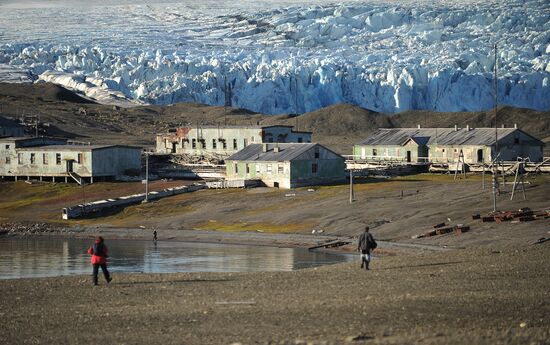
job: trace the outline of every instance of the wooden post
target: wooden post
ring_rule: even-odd
[[[482,190],[485,190],[485,165],[483,161],[482,165],[483,163],[482,178]]]
[[[350,201],[349,199],[350,204],[352,204],[354,200],[353,183],[353,171],[354,170],[350,169]]]

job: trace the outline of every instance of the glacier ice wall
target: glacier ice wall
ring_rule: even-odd
[[[441,111],[471,111],[491,108],[494,104],[494,43],[498,45],[498,103],[541,110],[550,109],[550,2],[534,0],[486,1],[464,0],[455,2],[433,1],[346,2],[338,4],[304,0],[293,6],[283,2],[245,2],[241,9],[235,9],[229,1],[207,1],[201,6],[189,1],[168,4],[50,8],[25,8],[0,11],[0,64],[26,69],[33,77],[67,86],[104,101],[126,98],[146,103],[167,104],[184,101],[223,105],[226,95],[230,95],[231,105],[269,114],[284,113],[301,113],[337,103],[346,102],[389,114],[410,109],[427,109]],[[57,20],[58,25],[45,28],[44,21]]]

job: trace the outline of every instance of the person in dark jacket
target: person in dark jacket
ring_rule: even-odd
[[[112,279],[108,270],[107,267],[108,247],[104,244],[104,240],[101,236],[97,237],[93,246],[88,249],[88,254],[92,255],[91,262],[93,266],[93,281],[94,285],[98,285],[98,273],[100,266],[103,272],[106,282],[110,283]]]
[[[361,268],[365,267],[369,271],[369,263],[371,259],[371,254],[372,249],[376,248],[376,242],[373,237],[369,232],[369,228],[367,225],[364,232],[359,237],[357,251],[361,252]]]

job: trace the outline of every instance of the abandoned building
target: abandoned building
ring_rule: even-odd
[[[406,128],[380,129],[364,140],[354,146],[353,153],[355,159],[386,161],[398,161],[410,163],[448,163],[462,161],[467,164],[473,164],[490,163],[496,156],[495,152],[498,152],[498,160],[509,161],[515,161],[518,157],[527,158],[534,162],[542,161],[543,157],[543,149],[544,143],[540,140],[517,128],[500,128],[496,129],[498,141],[495,140],[495,128],[472,128],[468,126],[464,128]]]
[[[217,158],[221,160],[241,150],[250,144],[257,144],[278,142],[281,143],[311,143],[312,132],[293,131],[291,126],[200,126],[198,127],[184,127],[175,129],[167,133],[157,135],[156,140],[156,152],[160,154],[185,154],[193,156],[201,156]]]
[[[14,121],[5,117],[1,116],[0,117],[0,137],[20,137],[24,136],[24,130],[23,126],[20,125]]]
[[[262,144],[252,144],[226,159],[226,180],[261,180],[267,187],[292,188],[311,185],[329,184],[345,180],[345,165],[344,158],[319,144],[313,143],[266,143]]]
[[[68,144],[66,139],[60,139],[39,137],[35,138],[10,138],[0,138],[0,178],[5,179],[33,179],[66,182],[71,179],[81,184],[85,182],[93,183],[94,181],[116,179],[121,175],[134,174],[139,174],[141,169],[141,148],[117,145],[98,145]]]

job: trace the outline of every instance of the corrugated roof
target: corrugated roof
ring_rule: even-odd
[[[291,161],[318,144],[314,143],[270,143],[268,144],[250,144],[240,151],[230,156],[225,160],[240,161]],[[267,145],[267,152],[263,152],[263,145]],[[275,152],[274,149],[277,145],[279,148],[279,152]]]
[[[393,129],[380,129],[376,131],[369,137],[358,143],[358,145],[403,145],[410,138],[419,144],[428,145],[493,145],[495,142],[495,128],[460,128],[456,130],[453,128],[397,128]],[[513,132],[521,130],[514,128],[498,128],[497,131],[499,141]],[[541,141],[539,140],[533,137],[534,140]]]

